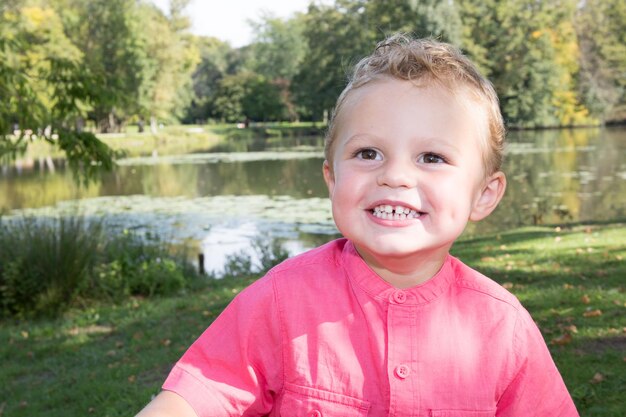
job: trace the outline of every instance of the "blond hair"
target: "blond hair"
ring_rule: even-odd
[[[486,173],[491,174],[500,170],[502,166],[505,130],[497,95],[491,83],[481,75],[475,65],[454,46],[432,39],[416,39],[404,34],[396,34],[379,43],[372,54],[362,59],[355,67],[347,85],[339,97],[329,123],[325,141],[325,158],[332,163],[332,149],[337,133],[337,119],[350,92],[374,81],[390,77],[395,79],[413,81],[432,81],[451,90],[462,86],[483,107],[487,121],[487,133],[483,139],[484,145],[483,159]]]

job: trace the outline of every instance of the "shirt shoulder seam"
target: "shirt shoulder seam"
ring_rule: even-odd
[[[519,301],[513,294],[507,292],[508,297],[501,296],[488,289],[483,288],[481,285],[477,285],[473,282],[463,278],[461,278],[456,280],[456,286],[472,291],[480,293],[510,306],[519,314],[519,313],[523,308]],[[506,291],[503,287],[502,291]],[[497,286],[498,284],[494,282]]]

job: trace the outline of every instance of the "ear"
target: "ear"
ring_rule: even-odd
[[[498,171],[487,178],[487,179],[481,191],[473,205],[469,220],[474,221],[478,221],[483,219],[493,212],[499,203],[503,196],[506,188],[506,178],[503,172]]]
[[[323,173],[324,179],[329,191],[329,196],[332,198],[333,193],[335,184],[335,179],[332,167],[331,167],[329,162],[326,159],[323,164]]]

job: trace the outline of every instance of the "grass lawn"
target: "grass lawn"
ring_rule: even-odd
[[[133,415],[159,391],[160,385],[174,362],[235,295],[255,278],[239,277],[209,282],[204,291],[169,298],[131,299],[120,305],[92,305],[73,311],[56,320],[15,322],[6,320],[0,323],[0,416],[122,416]],[[540,327],[582,416],[626,416],[626,403],[623,399],[626,385],[626,224],[615,223],[606,225],[576,226],[572,228],[538,227],[520,229],[501,234],[462,240],[456,244],[452,252],[470,265],[490,276],[515,293],[530,311]]]

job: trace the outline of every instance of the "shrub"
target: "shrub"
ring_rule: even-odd
[[[0,222],[0,298],[4,314],[21,316],[30,315],[54,315],[73,302],[78,295],[78,291],[95,264],[99,242],[101,241],[102,229],[99,223],[89,223],[82,217],[61,218],[24,218],[8,222]]]
[[[153,235],[142,236],[126,231],[118,236],[107,235],[100,222],[88,221],[81,216],[39,219],[25,218],[9,221],[0,221],[0,303],[2,315],[23,317],[40,316],[56,316],[78,300],[101,299],[119,300],[132,295],[152,296],[175,293],[199,282],[199,276],[182,251],[176,251]]]
[[[276,239],[270,239],[258,238],[253,241],[252,245],[253,255],[246,251],[242,251],[227,256],[223,270],[221,275],[227,277],[243,276],[253,274],[262,274],[289,257],[289,252],[285,249],[280,241]]]
[[[98,268],[98,273],[93,275],[91,283],[92,290],[105,294],[112,298],[117,298],[130,295],[138,295],[147,296],[171,294],[193,285],[199,281],[199,275],[188,261],[185,253],[164,242],[156,235],[148,233],[144,236],[125,230],[122,234],[110,239],[103,250],[103,259]]]

